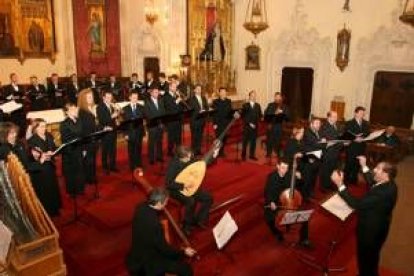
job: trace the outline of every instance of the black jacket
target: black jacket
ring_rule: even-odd
[[[156,107],[154,102],[151,97],[145,102],[144,109],[144,114],[147,119],[149,119],[148,123],[148,127],[150,128],[154,127],[159,126],[160,123],[163,123],[163,121],[159,120],[156,119],[163,116],[167,113],[166,112],[163,100],[161,97],[158,97],[158,110]]]
[[[341,134],[340,133],[337,126],[336,127],[329,123],[330,122],[325,122],[321,127],[319,133],[322,139],[323,138],[324,138],[328,141],[335,140],[339,139]],[[327,147],[324,153],[324,159],[328,160],[337,159],[341,149],[342,149],[342,143],[338,143],[334,145],[333,146]]]
[[[220,128],[225,128],[231,120],[232,118],[232,113],[231,100],[226,98],[227,99],[222,99],[218,98],[218,99],[213,100],[212,107],[215,111],[213,114],[213,123],[219,127]]]
[[[370,190],[361,198],[354,198],[346,189],[339,193],[340,195],[347,203],[351,208],[355,209],[358,215],[357,232],[357,238],[359,242],[370,244],[382,244],[385,240],[387,236],[392,217],[392,212],[395,206],[397,199],[397,185],[392,181],[375,186],[374,180],[371,172],[366,172],[364,176],[370,188]]]
[[[102,102],[97,106],[97,115],[98,121],[100,128],[109,127],[115,128],[116,127],[116,123],[115,119],[112,118],[111,115],[114,111],[113,105],[108,108],[106,104]]]
[[[23,102],[25,96],[25,92],[23,86],[19,85],[17,85],[18,89],[17,92],[11,84],[10,84],[3,86],[3,92],[5,101],[7,102],[11,100],[10,97],[11,95],[16,102],[21,103]]]
[[[269,205],[271,202],[278,203],[280,194],[286,189],[290,187],[290,177],[288,173],[283,177],[282,178],[276,170],[268,175],[267,181],[265,186],[264,195],[265,201],[265,205]]]
[[[134,115],[133,113],[131,104],[129,104],[123,108],[123,116],[124,122],[128,122],[128,121],[131,123],[126,123],[128,124],[124,126],[124,132],[126,136],[127,134],[130,140],[139,139],[143,137],[145,133],[144,131],[143,122],[142,120],[138,120],[135,122],[131,122],[132,121],[130,120],[139,119],[143,119],[144,117],[144,113],[142,105],[136,104],[136,110]]]
[[[99,128],[97,124],[95,115],[92,113],[91,112],[80,109],[79,112],[78,118],[81,123],[82,127],[81,137],[86,136],[95,132],[99,130]]]
[[[345,127],[345,132],[348,132],[354,135],[358,134],[362,134],[362,137],[365,137],[369,135],[370,131],[370,127],[368,121],[364,120],[362,122],[360,126],[355,119],[351,120],[346,122]],[[347,147],[348,153],[355,155],[359,155],[364,153],[365,147],[365,143],[359,143],[353,142]]]
[[[67,86],[67,94],[68,98],[71,102],[75,103],[77,102],[77,98],[78,94],[82,88],[81,87],[79,83],[77,83],[77,87],[76,88],[73,82],[70,82]]]
[[[260,104],[256,103],[254,103],[253,109],[252,107],[250,103],[251,102],[248,102],[243,104],[242,109],[242,116],[245,128],[251,128],[250,124],[254,124],[256,126],[255,128],[256,132],[258,128],[258,124],[262,116],[262,113]]]
[[[177,260],[184,256],[182,251],[179,251],[169,245],[165,239],[164,235],[164,231],[159,221],[158,211],[150,207],[146,202],[136,207],[132,223],[132,245],[129,253],[127,257],[127,266],[130,271],[138,271],[143,270],[147,273],[144,275],[154,275],[158,265],[160,265],[169,260]]]
[[[278,105],[274,102],[270,102],[272,103],[269,103],[264,112],[265,116],[265,121],[270,124],[274,125],[283,123],[285,121],[289,121],[289,110],[287,106],[282,104],[280,108],[282,109],[282,113],[278,114],[279,115],[274,116],[277,109],[278,109]]]
[[[200,112],[203,108],[204,111],[208,111],[208,102],[206,97],[205,96],[201,96],[202,106],[200,106],[199,102],[196,96],[194,94],[189,100],[189,105],[191,109],[192,110],[190,119],[192,123],[199,119],[204,119],[204,118],[203,114],[200,114]]]

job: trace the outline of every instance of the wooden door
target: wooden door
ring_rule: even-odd
[[[380,71],[376,73],[374,81],[373,95],[371,103],[370,116],[370,121],[373,123],[380,123],[386,125],[392,125],[405,128],[410,128],[412,124],[414,108],[414,73],[402,72],[390,72]]]
[[[300,119],[308,119],[310,115],[311,107],[312,94],[313,84],[313,74],[314,72],[312,68],[285,67],[282,72],[282,88],[281,92],[284,97],[285,101],[290,108],[291,116],[291,121],[296,121]]]

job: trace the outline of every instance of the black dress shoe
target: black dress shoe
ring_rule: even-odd
[[[255,161],[258,161],[258,157],[257,159],[254,155],[253,157],[248,158]]]

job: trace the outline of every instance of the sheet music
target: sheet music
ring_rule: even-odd
[[[311,218],[310,217],[314,211],[313,209],[309,209],[311,210],[294,211],[290,212],[286,212],[283,217],[280,223],[278,224],[283,225],[288,225],[292,224],[305,222],[309,220]]]
[[[226,211],[226,212],[217,224],[213,229],[213,235],[215,239],[218,249],[222,249],[224,246],[238,230],[238,227],[236,223],[228,211]]]
[[[321,206],[328,211],[343,221],[345,221],[349,215],[353,212],[353,209],[341,198],[339,194],[335,194],[323,203]]]
[[[321,159],[322,155],[322,150],[315,150],[317,151],[306,152],[306,155],[312,155],[319,159]]]
[[[65,120],[65,115],[63,110],[61,109],[51,109],[53,110],[36,111],[28,112],[26,118],[29,119],[33,119],[40,118],[45,120],[47,124],[50,124],[59,123]]]
[[[17,103],[13,100],[6,103],[0,105],[0,109],[5,113],[12,113],[12,112],[22,108],[24,106],[20,103]]]
[[[13,233],[7,228],[1,220],[0,221],[0,263],[6,264],[7,257],[11,242]]]
[[[80,139],[79,138],[75,138],[77,139],[74,139],[66,143],[60,145],[52,154],[52,156],[56,155],[57,154],[64,148],[67,146],[76,142]]]
[[[363,141],[369,141],[374,140],[381,136],[385,131],[385,129],[381,129],[383,130],[379,130],[371,132],[368,136],[363,139]]]

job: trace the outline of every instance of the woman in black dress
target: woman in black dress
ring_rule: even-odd
[[[65,180],[67,193],[72,197],[74,197],[78,194],[83,194],[85,186],[83,161],[82,150],[82,145],[79,143],[74,143],[69,145],[62,150],[62,163],[63,173]],[[82,137],[82,125],[78,118],[78,107],[73,103],[67,102],[64,107],[64,111],[67,117],[64,121],[60,123],[60,132],[62,143],[67,143]]]
[[[78,100],[79,116],[78,116],[82,126],[82,137],[84,137],[98,131],[98,128],[96,116],[96,107],[93,96],[93,93],[91,89],[84,89],[79,93]],[[98,146],[97,142],[91,141],[91,142],[83,145],[83,163],[85,171],[85,179],[86,183],[91,184],[97,184],[96,169],[96,157]]]
[[[23,143],[19,142],[18,139],[19,127],[11,122],[2,122],[0,125],[0,160],[6,160],[9,153],[14,153],[27,171],[36,169],[30,162],[25,148]]]
[[[56,174],[56,169],[52,155],[52,153],[56,148],[53,137],[51,134],[46,131],[46,122],[42,119],[35,119],[33,125],[32,132],[33,130],[33,136],[28,141],[28,145],[32,150],[33,162],[35,162],[40,169],[31,173],[32,182],[36,193],[40,201],[43,205],[45,209],[50,216],[57,216],[61,207],[61,199],[59,189],[58,180]]]

